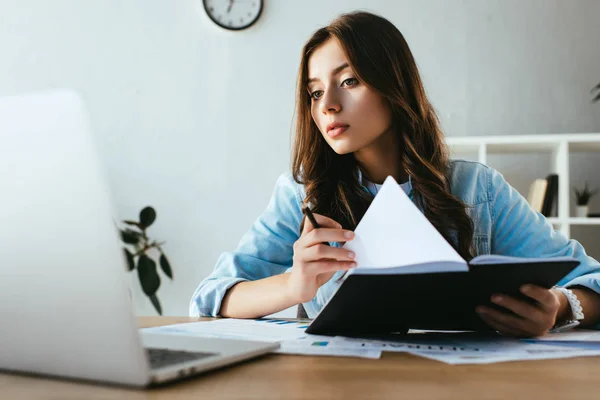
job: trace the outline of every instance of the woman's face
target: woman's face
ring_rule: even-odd
[[[346,154],[355,152],[369,146],[391,128],[391,113],[388,106],[380,95],[358,80],[349,63],[346,55],[338,40],[331,38],[313,52],[308,61],[308,91],[311,97],[311,113],[313,120],[327,142],[337,154]]]

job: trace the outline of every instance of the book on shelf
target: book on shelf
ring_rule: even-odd
[[[357,267],[348,271],[334,293],[308,327],[306,333],[328,335],[374,335],[401,332],[411,329],[469,330],[492,331],[475,312],[475,306],[482,305],[499,308],[489,301],[492,294],[501,293],[529,300],[519,292],[522,285],[528,283],[551,288],[578,265],[579,261],[571,257],[531,258],[512,257],[500,255],[480,255],[467,262],[438,231],[408,197],[392,177],[388,177],[356,228],[354,240],[345,243],[343,247],[355,251]]]
[[[530,186],[527,198],[527,201],[532,209],[537,212],[541,213],[548,185],[548,179],[535,179]]]
[[[558,182],[559,178],[556,172],[548,175],[546,179],[548,181],[541,212],[545,217],[557,216],[558,204]]]

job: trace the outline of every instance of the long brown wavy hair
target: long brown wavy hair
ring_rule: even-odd
[[[306,193],[305,204],[310,204],[313,211],[331,218],[340,223],[344,228],[353,230],[363,216],[373,199],[372,195],[361,186],[358,175],[359,166],[353,154],[338,155],[326,142],[311,116],[311,100],[307,91],[308,61],[312,53],[327,40],[334,38],[340,42],[346,53],[350,65],[360,81],[381,95],[389,105],[392,116],[392,129],[400,138],[401,166],[411,178],[416,203],[422,208],[424,214],[448,242],[468,261],[473,258],[473,223],[466,211],[466,205],[450,193],[449,174],[449,154],[437,116],[426,95],[414,58],[401,32],[389,21],[382,17],[366,12],[354,12],[342,15],[327,26],[316,31],[304,46],[297,80],[295,141],[292,156],[292,171],[295,181],[304,185]],[[452,240],[453,236],[457,238],[457,244]]]

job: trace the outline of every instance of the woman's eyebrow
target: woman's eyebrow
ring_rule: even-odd
[[[342,64],[334,69],[333,68],[332,75],[333,76],[334,76],[338,74],[345,69],[349,67],[349,64],[346,62]],[[308,85],[313,82],[321,80],[318,78],[314,77],[309,79],[308,78],[307,85]]]

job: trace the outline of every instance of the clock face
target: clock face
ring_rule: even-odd
[[[226,29],[233,30],[239,30],[247,28],[257,21],[262,11],[263,4],[263,0],[203,0],[204,8],[210,19],[218,25]]]

